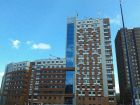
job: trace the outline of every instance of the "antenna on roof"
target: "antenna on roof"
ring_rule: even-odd
[[[77,16],[78,18],[78,14],[77,12]]]
[[[60,59],[61,58],[50,54],[48,55],[52,58]]]
[[[76,10],[76,18],[78,18],[78,12]]]

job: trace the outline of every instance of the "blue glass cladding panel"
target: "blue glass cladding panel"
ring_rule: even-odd
[[[68,23],[67,26],[67,38],[66,53],[66,67],[75,67],[74,60],[75,62],[74,58],[75,54],[74,52],[75,52],[74,48],[75,50],[74,39],[74,23]],[[74,87],[73,89],[74,86],[74,71],[66,71],[66,86],[65,90],[66,94],[72,94],[73,92]]]
[[[74,71],[66,71],[66,87],[65,92],[68,94],[72,94],[73,92],[74,78]]]
[[[67,40],[66,53],[66,67],[74,67],[74,52],[75,52],[74,48],[75,50],[74,45],[74,23],[71,23],[67,24]]]

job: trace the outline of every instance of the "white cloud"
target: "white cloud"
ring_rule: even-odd
[[[18,40],[11,40],[12,44],[13,47],[17,49],[19,48],[21,42]]]
[[[34,44],[33,43],[32,48],[35,49],[47,50],[51,49],[51,46],[49,44],[43,43],[37,43],[39,44]]]
[[[113,18],[110,19],[110,23],[112,24],[119,25],[120,27],[121,23],[121,16],[119,14],[117,15]]]
[[[27,43],[28,45],[32,43],[32,41],[26,41],[26,45]]]

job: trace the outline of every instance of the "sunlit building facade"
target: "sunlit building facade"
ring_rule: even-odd
[[[73,19],[68,20],[67,25],[67,34],[66,49],[66,67],[74,67],[75,69],[75,24],[74,22],[75,18],[71,18]],[[74,97],[75,93],[75,71],[68,71],[67,69],[66,74],[66,85],[67,89],[66,87],[66,92],[68,91],[72,91],[71,92],[73,95]],[[70,101],[69,105],[70,104],[74,104],[75,98],[73,97],[71,97],[67,99],[71,100]]]
[[[29,86],[30,82],[29,84],[31,73],[30,64],[31,63],[26,61],[26,62],[11,63],[6,66],[5,74],[4,74],[1,87],[2,91],[1,89],[1,99],[0,101],[1,105],[16,105],[14,104],[25,105],[23,104],[28,103],[28,96]]]
[[[4,76],[2,86],[2,96],[0,101],[1,103],[1,105],[51,105],[58,104],[56,105],[71,104],[72,105],[72,101],[69,99],[73,99],[73,95],[71,89],[71,84],[70,87],[66,85],[66,72],[69,71],[73,71],[76,69],[74,68],[66,68],[66,60],[62,58],[58,58],[56,59],[43,59],[30,62],[25,62],[11,63],[7,65]]]
[[[114,72],[113,67],[112,49],[111,42],[110,26],[108,18],[104,19],[93,19],[91,18],[82,20],[78,20],[76,16],[73,18],[68,18],[67,22],[66,55],[66,59],[61,58],[51,59],[45,59],[28,62],[11,63],[7,65],[2,84],[2,105],[13,105],[17,104],[24,105],[66,105],[116,105],[115,94]]]
[[[115,105],[115,89],[114,76],[113,63],[112,52],[111,39],[110,28],[109,19],[95,19],[89,18],[91,19],[78,20],[78,19],[74,17],[75,18],[68,18],[67,23],[67,37],[66,58],[66,65],[69,66],[74,66],[75,68],[75,81],[73,86],[74,94],[75,95],[73,103],[76,105]]]

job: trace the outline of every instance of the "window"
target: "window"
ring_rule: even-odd
[[[110,90],[109,95],[114,95],[114,92],[111,92]]]
[[[81,94],[81,91],[78,91],[78,94]],[[79,98],[80,98],[80,97],[79,96]]]
[[[108,89],[113,89],[113,86],[108,86]]]
[[[109,79],[112,79],[112,75],[107,75],[108,80]]]
[[[104,29],[104,32],[108,32],[109,30],[108,29]]]
[[[35,99],[37,99],[37,96],[32,97]]]
[[[60,61],[60,63],[63,63],[63,61]]]
[[[114,100],[114,98],[109,98],[109,100]]]
[[[90,88],[90,86],[87,86],[87,88]],[[89,81],[89,80],[88,79],[88,81]]]
[[[37,64],[41,64],[41,62],[37,62]]]
[[[82,86],[82,88],[85,88],[85,86]]]

